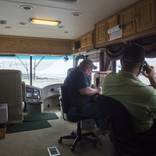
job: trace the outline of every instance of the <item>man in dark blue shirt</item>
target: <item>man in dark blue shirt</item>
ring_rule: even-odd
[[[90,85],[90,81],[88,77],[92,72],[92,70],[97,68],[90,59],[85,59],[80,63],[79,67],[77,67],[70,71],[66,78],[64,82],[64,86],[66,87],[69,98],[70,107],[69,110],[69,115],[74,116],[72,117],[81,116],[88,117],[92,117],[96,120],[95,121],[99,127],[101,132],[106,130],[106,128],[100,115],[99,110],[97,105],[92,99],[92,95],[97,94],[101,94],[102,90],[102,88],[101,87],[91,88]]]

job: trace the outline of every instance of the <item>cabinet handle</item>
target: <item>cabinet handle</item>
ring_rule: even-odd
[[[84,41],[85,45],[87,42],[87,38],[85,38]]]
[[[104,36],[105,35],[105,31],[106,27],[103,31]]]
[[[107,26],[106,30],[106,34],[108,34],[108,30],[109,28]]]
[[[138,14],[140,13],[136,14],[136,17],[140,15]]]
[[[136,20],[137,24],[139,21],[136,16]]]
[[[104,31],[104,35],[108,34],[107,33],[107,28],[105,28]]]
[[[135,24],[135,19],[134,21],[135,16],[135,14],[132,19],[132,23]]]
[[[136,15],[136,21],[138,24],[139,20],[138,18],[139,18],[138,15],[139,17],[139,13],[137,14]]]

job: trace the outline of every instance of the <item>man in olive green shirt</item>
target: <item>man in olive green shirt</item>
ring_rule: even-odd
[[[133,45],[126,48],[120,61],[122,66],[121,70],[117,73],[112,72],[106,76],[103,83],[102,92],[105,95],[113,98],[119,101],[123,104],[130,114],[133,120],[134,126],[135,129],[137,133],[151,135],[151,136],[150,140],[155,134],[155,140],[156,138],[156,125],[153,119],[153,113],[156,113],[156,78],[154,75],[154,68],[148,65],[148,63],[144,60],[145,56],[145,52],[143,48],[142,47]],[[140,73],[140,72],[146,77],[149,79],[151,86],[148,86],[143,83],[137,78]],[[143,72],[142,70],[143,66],[145,66]]]

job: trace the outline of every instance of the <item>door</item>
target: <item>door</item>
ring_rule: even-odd
[[[137,24],[137,32],[138,32],[150,29],[154,27],[155,27],[155,19],[154,15],[155,15],[154,9],[156,5],[154,4],[156,4],[155,0],[145,0],[141,2],[140,2],[137,7],[137,13],[136,20],[138,21]]]
[[[107,33],[107,27],[105,19],[104,21],[99,22],[101,23],[96,24],[96,44],[100,44],[101,43],[106,42],[106,38],[107,36],[106,31]]]
[[[109,29],[115,27],[117,24],[118,26],[118,14],[116,14],[116,15],[111,17],[107,19],[107,32],[108,30]],[[108,42],[110,38],[110,34],[107,34],[107,40]]]
[[[122,26],[123,24],[123,36],[128,36],[126,35],[134,34],[136,32],[135,17],[136,11],[136,7],[134,6],[129,8],[128,8],[124,10],[120,13],[120,17],[121,18],[120,20]]]
[[[88,47],[86,46],[92,45],[92,32],[88,34],[83,36],[82,38],[81,36],[81,48]]]

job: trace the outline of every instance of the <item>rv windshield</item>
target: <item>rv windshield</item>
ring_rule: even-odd
[[[66,76],[67,72],[68,69],[73,67],[73,56],[69,56],[68,58],[69,58],[67,62],[64,58],[65,57],[51,56],[32,56],[32,64],[31,66],[30,60],[30,56],[17,55],[15,56],[10,57],[6,56],[0,57],[0,69],[4,69],[19,70],[22,72],[22,81],[25,81],[26,84],[30,85],[30,69],[32,69],[32,85],[38,87],[42,88],[48,85],[53,84],[59,83],[63,83]]]

